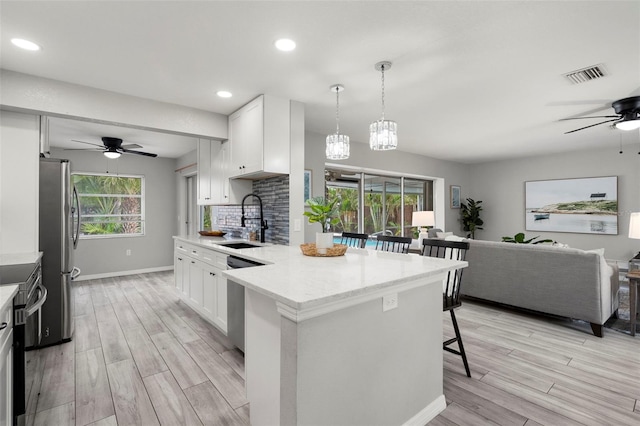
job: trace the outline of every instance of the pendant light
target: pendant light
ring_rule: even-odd
[[[339,123],[339,92],[344,91],[344,86],[338,84],[330,86],[330,90],[336,93],[336,133],[327,136],[326,141],[326,158],[333,160],[340,160],[349,158],[350,153],[349,136],[340,134]]]
[[[397,124],[395,121],[385,120],[384,87],[384,72],[391,68],[392,63],[388,61],[383,61],[378,63],[374,66],[376,70],[381,71],[382,79],[382,118],[370,124],[370,149],[378,151],[397,149]]]

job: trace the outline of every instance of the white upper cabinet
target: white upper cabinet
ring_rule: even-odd
[[[261,95],[229,116],[229,141],[231,149],[231,155],[229,171],[229,177],[237,177],[256,178],[276,174],[288,174],[290,169],[290,101],[268,95]]]
[[[197,156],[198,167],[197,194],[197,201],[198,205],[239,204],[244,195],[251,192],[251,181],[230,181],[229,176],[230,162],[229,143],[225,142],[205,140],[201,139],[198,143]]]

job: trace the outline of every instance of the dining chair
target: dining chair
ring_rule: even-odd
[[[382,235],[377,236],[376,245],[375,249],[381,251],[393,252],[398,253],[408,253],[412,241],[412,237],[405,237]]]
[[[454,312],[455,308],[461,306],[460,293],[463,272],[464,268],[458,268],[447,273],[447,277],[443,285],[443,311],[449,310],[456,337],[443,342],[443,349],[462,357],[467,376],[471,377],[470,371],[459,328]],[[464,261],[469,247],[469,242],[423,239],[422,256],[435,257],[445,259]],[[458,342],[459,351],[449,347],[453,342]]]
[[[343,232],[341,236],[341,240],[340,244],[345,244],[350,247],[365,248],[369,235],[365,233],[355,233]]]

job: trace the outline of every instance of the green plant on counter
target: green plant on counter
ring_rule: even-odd
[[[548,239],[533,241],[540,237],[538,236],[525,240],[525,233],[517,233],[513,238],[508,236],[502,237],[502,241],[507,243],[528,244],[537,244],[548,243],[552,243],[555,241]]]
[[[480,217],[480,211],[482,211],[481,201],[476,201],[470,198],[466,198],[467,204],[461,202],[461,212],[463,229],[467,234],[467,238],[474,239],[476,230],[482,230],[483,221]]]
[[[338,200],[337,198],[330,201],[327,200],[323,197],[314,197],[307,200],[307,204],[310,208],[310,211],[305,211],[303,214],[308,217],[310,223],[320,223],[322,227],[322,232],[328,232],[331,226],[337,224],[339,221],[339,213],[337,204]]]

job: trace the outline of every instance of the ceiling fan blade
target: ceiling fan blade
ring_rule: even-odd
[[[104,148],[104,145],[100,145],[88,142],[77,140],[73,140],[71,141],[76,142],[91,145],[101,148]]]
[[[122,148],[120,150],[123,152],[128,153],[146,156],[153,157],[157,157],[157,154],[150,153],[138,151],[130,150]]]
[[[142,148],[142,146],[134,143],[134,144],[121,145],[121,148],[126,149],[133,149]]]
[[[594,124],[580,128],[570,131],[563,133],[566,134],[567,134],[575,132],[586,129],[592,127],[602,124],[619,120],[619,116],[615,119],[609,120]]]
[[[559,121],[575,120],[582,119],[604,118],[621,118],[620,116],[616,115],[609,115],[605,116],[591,116],[579,117],[567,118],[559,119]]]

